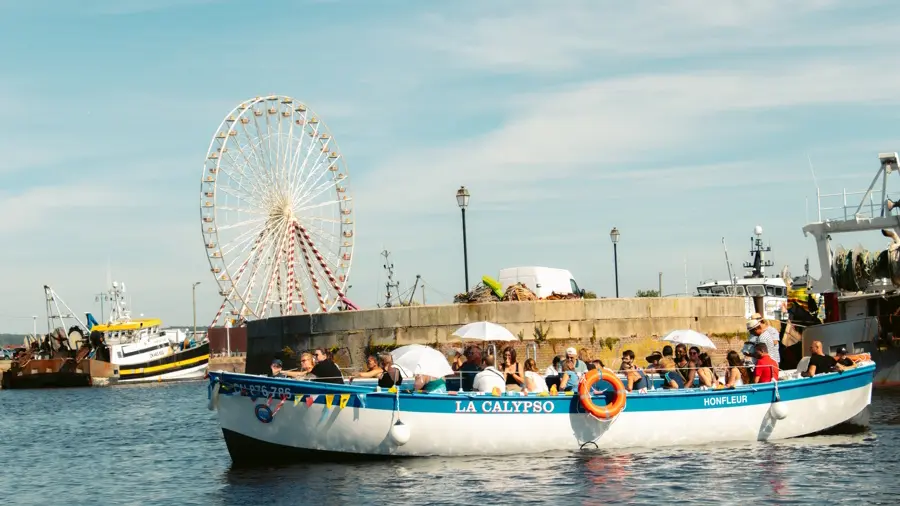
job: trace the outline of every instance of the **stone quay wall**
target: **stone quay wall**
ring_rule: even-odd
[[[652,351],[662,349],[658,338],[675,329],[693,329],[709,335],[717,345],[713,360],[720,363],[729,349],[739,349],[746,333],[744,299],[720,297],[591,299],[414,306],[279,317],[249,322],[247,326],[247,352],[246,371],[251,374],[265,374],[273,357],[282,358],[286,368],[296,367],[300,352],[320,347],[332,350],[339,366],[353,370],[362,367],[367,352],[415,343],[432,345],[445,351],[463,344],[451,335],[459,326],[476,321],[488,321],[502,325],[518,336],[520,341],[510,343],[517,351],[519,363],[525,362],[525,348],[533,342],[538,345],[537,366],[545,369],[554,355],[562,354],[569,345],[581,350],[581,358],[600,358],[608,366],[621,355],[623,349],[633,349],[639,362]]]

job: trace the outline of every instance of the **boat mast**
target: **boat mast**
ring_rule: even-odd
[[[746,262],[743,264],[744,268],[753,269],[745,278],[764,278],[764,271],[765,267],[771,267],[775,264],[771,261],[764,260],[764,252],[770,252],[772,247],[764,247],[761,239],[762,227],[758,225],[754,228],[755,239],[751,237],[751,248],[750,252],[753,259],[753,262]]]
[[[725,239],[726,238],[722,237],[723,250],[725,255],[726,265],[730,282],[733,287],[735,286],[736,282],[735,276],[733,274],[729,258],[728,259],[727,247],[725,243]]]

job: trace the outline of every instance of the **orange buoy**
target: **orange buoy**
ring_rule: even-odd
[[[624,409],[626,402],[626,391],[624,385],[617,375],[604,369],[594,369],[587,372],[583,377],[579,384],[579,395],[581,404],[588,413],[599,419],[607,420],[616,416]],[[609,382],[616,390],[616,396],[612,403],[603,406],[599,406],[592,401],[591,394],[591,389],[594,384],[602,380]]]

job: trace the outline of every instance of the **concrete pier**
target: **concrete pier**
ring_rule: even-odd
[[[489,321],[503,325],[521,339],[513,345],[524,350],[527,343],[536,342],[539,346],[538,367],[546,367],[553,356],[568,346],[584,349],[583,353],[608,356],[621,351],[623,346],[657,338],[675,329],[694,329],[716,338],[724,344],[731,339],[745,337],[744,299],[720,297],[675,298],[582,299],[576,300],[505,302],[402,307],[281,317],[249,322],[248,329],[246,372],[253,374],[266,373],[273,356],[286,360],[285,367],[294,367],[295,354],[316,347],[335,350],[335,360],[343,367],[360,367],[367,350],[417,343],[441,346],[458,341],[450,335],[458,326],[477,321]],[[524,351],[520,351],[520,362],[524,362]],[[630,346],[638,354],[640,347]]]

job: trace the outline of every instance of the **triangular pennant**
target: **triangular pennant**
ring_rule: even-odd
[[[350,393],[340,394],[339,407],[340,409],[344,409],[346,406],[350,398]]]
[[[397,393],[398,390],[396,386],[392,386],[388,391],[390,393]]]
[[[358,394],[358,397],[360,404],[361,407],[364,408],[366,407],[366,394]]]
[[[307,406],[307,407],[311,407],[312,405],[315,401],[317,397],[317,395],[307,395],[305,398],[305,402]]]
[[[303,399],[303,395],[299,394],[296,394],[294,397],[294,402],[293,400],[294,406],[297,406]]]
[[[492,390],[492,395],[495,396],[500,396],[500,391],[499,387],[494,387]]]
[[[325,410],[330,409],[333,403],[334,399],[334,394],[325,394]]]

